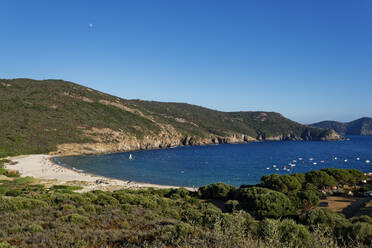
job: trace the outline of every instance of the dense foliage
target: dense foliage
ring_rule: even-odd
[[[277,182],[289,180],[288,176],[265,177],[266,181],[256,186],[243,186],[238,188],[222,183],[217,183],[201,187],[198,192],[192,192],[183,188],[175,189],[166,189],[120,190],[112,192],[94,191],[83,193],[74,192],[83,189],[79,186],[63,185],[54,185],[48,188],[37,183],[35,179],[28,177],[23,178],[16,174],[7,177],[7,170],[3,168],[4,160],[0,160],[0,166],[3,170],[0,182],[0,248],[33,247],[169,247],[310,247],[370,247],[372,238],[372,218],[366,215],[350,219],[326,209],[306,208],[298,202],[307,202],[312,206],[317,205],[319,189],[306,190],[308,182],[301,180],[301,187],[278,187],[283,193],[265,187],[277,187]],[[297,178],[307,178],[306,174],[302,176],[291,175],[298,184]],[[356,177],[360,174],[353,171],[352,175]],[[349,173],[346,169],[337,173]],[[269,177],[276,183],[270,183]]]

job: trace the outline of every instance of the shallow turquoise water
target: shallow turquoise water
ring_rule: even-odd
[[[366,163],[366,159],[372,161],[372,136],[349,136],[350,140],[333,142],[311,141],[255,142],[244,144],[200,146],[196,147],[182,147],[169,149],[141,151],[92,156],[83,156],[61,157],[54,158],[55,162],[64,166],[108,177],[155,184],[196,187],[216,182],[223,182],[238,186],[242,184],[257,184],[263,175],[276,173],[281,174],[290,174],[324,168],[355,168],[367,172],[372,172],[372,163]],[[129,154],[133,155],[134,160],[129,160]],[[283,170],[284,165],[289,170]],[[295,166],[288,165],[295,164]]]

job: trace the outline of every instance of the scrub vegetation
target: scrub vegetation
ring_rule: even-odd
[[[195,193],[182,188],[170,189],[119,190],[113,192],[93,191],[85,193],[77,193],[78,187],[59,185],[48,188],[35,183],[35,179],[28,177],[6,176],[8,171],[3,168],[0,183],[0,247],[220,247],[370,247],[372,239],[372,217],[362,216],[349,219],[328,209],[316,207],[323,190],[333,185],[349,183],[354,185],[365,179],[364,173],[354,170],[331,169],[322,171],[315,171],[303,174],[264,176],[260,184],[252,186],[244,185],[238,188],[222,183],[216,183],[202,187]]]

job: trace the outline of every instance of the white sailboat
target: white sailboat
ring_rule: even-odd
[[[133,158],[132,154],[129,155],[129,160],[132,160]]]

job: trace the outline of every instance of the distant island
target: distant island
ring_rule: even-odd
[[[331,129],[334,130],[341,135],[372,135],[372,118],[365,117],[349,122],[346,123],[334,121],[324,121],[312,124],[311,125],[311,126],[319,128],[327,129]]]
[[[110,95],[70,82],[59,80],[5,79],[0,79],[0,152],[0,156],[12,156],[20,154],[47,153],[64,155],[93,154],[128,151],[133,150],[162,148],[189,145],[218,144],[225,143],[237,143],[266,140],[338,140],[343,138],[333,130],[327,130],[316,127],[306,126],[290,120],[278,113],[270,112],[222,112],[184,103],[161,102],[137,100],[128,100]]]

